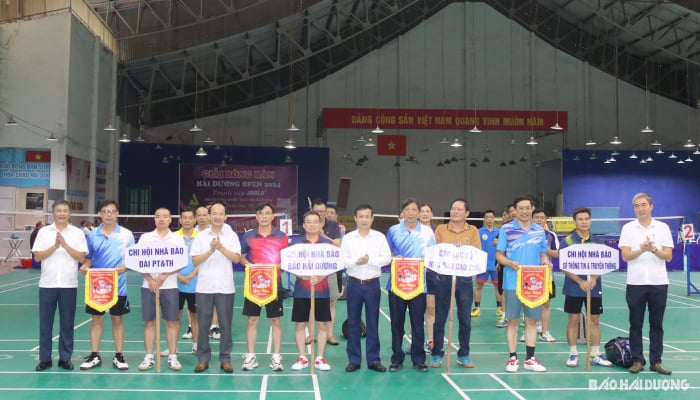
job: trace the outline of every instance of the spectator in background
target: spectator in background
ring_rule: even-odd
[[[29,240],[30,242],[30,248],[33,248],[36,238],[40,229],[44,226],[44,222],[42,221],[37,221],[35,225],[35,229],[31,232]]]

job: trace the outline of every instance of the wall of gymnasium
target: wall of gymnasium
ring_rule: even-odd
[[[555,49],[483,3],[460,2],[451,5],[401,37],[305,89],[292,93],[293,120],[302,130],[296,138],[299,145],[330,147],[329,196],[333,201],[340,177],[352,177],[349,208],[361,202],[371,202],[378,212],[396,212],[402,198],[413,196],[433,204],[437,214],[447,209],[452,198],[467,197],[473,210],[504,207],[518,193],[530,193],[547,202],[556,202],[566,184],[561,177],[561,153],[563,149],[584,149],[586,138],[593,137],[600,143],[607,143],[614,134],[614,78],[566,54],[557,51],[557,74],[554,80]],[[318,130],[317,125],[322,107],[364,107],[401,108],[566,110],[569,114],[569,132],[539,139],[539,146],[526,146],[525,142],[532,132],[484,132],[480,134],[450,131],[412,130],[385,132],[408,135],[408,153],[418,161],[410,162],[403,158],[377,156],[374,149],[366,149],[355,139],[372,134],[355,130]],[[200,120],[205,132],[219,143],[255,146],[282,146],[287,134],[289,97],[285,96],[258,106]],[[619,85],[619,123],[623,146],[639,146],[650,140],[637,133],[645,124],[645,91],[621,81]],[[650,121],[667,146],[680,148],[685,139],[687,111],[683,106],[652,94],[647,101]],[[183,141],[194,140],[187,134],[191,121],[150,129],[148,134],[159,138],[173,135]],[[438,142],[443,138],[462,138],[467,145],[458,151]],[[459,161],[439,168],[436,163],[454,156]],[[355,162],[364,155],[369,159],[361,167]],[[502,160],[508,164],[512,159],[516,165],[498,166]],[[469,167],[471,158],[477,160],[477,167]],[[553,204],[558,211],[562,204]]]

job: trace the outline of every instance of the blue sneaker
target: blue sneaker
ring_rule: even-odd
[[[600,366],[604,366],[607,367],[612,366],[612,362],[606,359],[604,354],[600,354],[596,356],[592,355],[590,360],[591,364]]]
[[[566,366],[569,367],[574,368],[578,366],[578,354],[570,354],[566,362]]]
[[[433,368],[439,368],[442,366],[442,362],[443,356],[433,354],[432,357],[430,364],[430,367]]]
[[[503,328],[507,327],[508,324],[506,320],[504,318],[503,320],[499,320],[496,324],[496,327],[499,328]]]
[[[470,360],[469,356],[459,356],[457,360],[457,364],[462,367],[465,368],[474,368],[474,363]]]

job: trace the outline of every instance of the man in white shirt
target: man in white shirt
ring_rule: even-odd
[[[629,336],[633,364],[628,371],[632,373],[638,373],[643,370],[645,362],[643,353],[642,332],[645,310],[649,310],[649,342],[650,370],[669,376],[672,372],[661,364],[663,349],[663,319],[666,306],[669,282],[665,263],[671,261],[674,242],[668,225],[652,218],[653,202],[652,197],[645,193],[638,193],[633,198],[633,206],[637,219],[624,225],[621,232],[619,243],[622,259],[627,262],[627,279],[626,296],[629,312],[630,331]]]
[[[219,357],[221,369],[225,372],[232,373],[233,369],[230,358],[232,347],[232,340],[231,329],[235,288],[234,284],[232,264],[241,261],[241,246],[237,235],[232,229],[224,227],[226,219],[226,206],[220,202],[214,202],[210,209],[211,224],[209,228],[202,231],[195,237],[190,253],[194,264],[198,269],[198,279],[196,291],[196,303],[198,323],[200,327],[209,326],[212,320],[213,310],[216,306],[221,336]],[[199,329],[197,344],[197,354],[199,362],[193,371],[200,373],[208,369],[211,356],[211,351],[208,332],[204,329]]]
[[[85,236],[80,229],[69,224],[71,210],[68,201],[60,200],[53,203],[52,212],[54,223],[39,230],[32,249],[36,260],[42,263],[41,273],[39,283],[39,304],[40,330],[39,363],[36,367],[36,371],[42,371],[52,366],[52,331],[56,309],[58,305],[60,323],[59,340],[59,367],[68,370],[74,369],[71,359],[74,346],[74,326],[78,281],[78,262],[84,262],[88,250]]]
[[[142,306],[142,319],[145,323],[144,332],[144,341],[146,353],[145,357],[138,368],[143,371],[153,368],[155,364],[154,351],[154,341],[161,339],[156,337],[156,309],[159,305],[155,301],[155,295],[158,291],[162,317],[166,323],[166,337],[168,345],[168,369],[179,371],[182,367],[177,357],[177,343],[180,329],[179,306],[179,292],[177,284],[177,271],[165,273],[146,273],[142,274],[144,278],[141,290]],[[185,246],[183,238],[171,231],[169,227],[172,220],[170,211],[165,208],[158,208],[155,213],[154,218],[156,230],[144,233],[139,239],[139,243],[150,242],[169,242],[176,246]]]
[[[380,297],[380,289],[379,278],[381,274],[381,268],[391,262],[391,253],[387,240],[383,234],[371,228],[373,220],[373,214],[371,206],[366,203],[355,207],[354,218],[358,229],[345,235],[341,245],[341,256],[345,265],[348,277],[347,288],[347,311],[348,333],[347,352],[349,363],[346,368],[346,372],[353,372],[359,369],[361,365],[361,322],[362,308],[364,305],[366,320],[366,359],[368,368],[380,372],[386,372],[386,367],[381,364],[378,328]]]

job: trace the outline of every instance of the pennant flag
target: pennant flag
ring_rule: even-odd
[[[98,269],[92,268],[87,271],[85,282],[85,303],[92,308],[101,312],[108,310],[118,302],[118,275],[116,269]]]
[[[549,299],[549,294],[551,290],[551,280],[549,267],[545,266],[521,266],[517,272],[517,279],[516,294],[525,307],[534,308],[546,303]]]
[[[391,279],[392,285],[391,289],[394,294],[404,300],[411,300],[424,292],[424,278],[425,274],[423,260],[421,259],[413,259],[393,258],[391,265]]]
[[[28,162],[50,162],[51,160],[51,152],[49,151],[28,151],[30,150],[26,151],[25,161]]]
[[[406,136],[402,135],[377,135],[377,155],[404,156],[407,154]]]
[[[278,273],[276,265],[250,264],[245,267],[244,293],[244,297],[255,304],[261,307],[277,299],[277,289]]]

